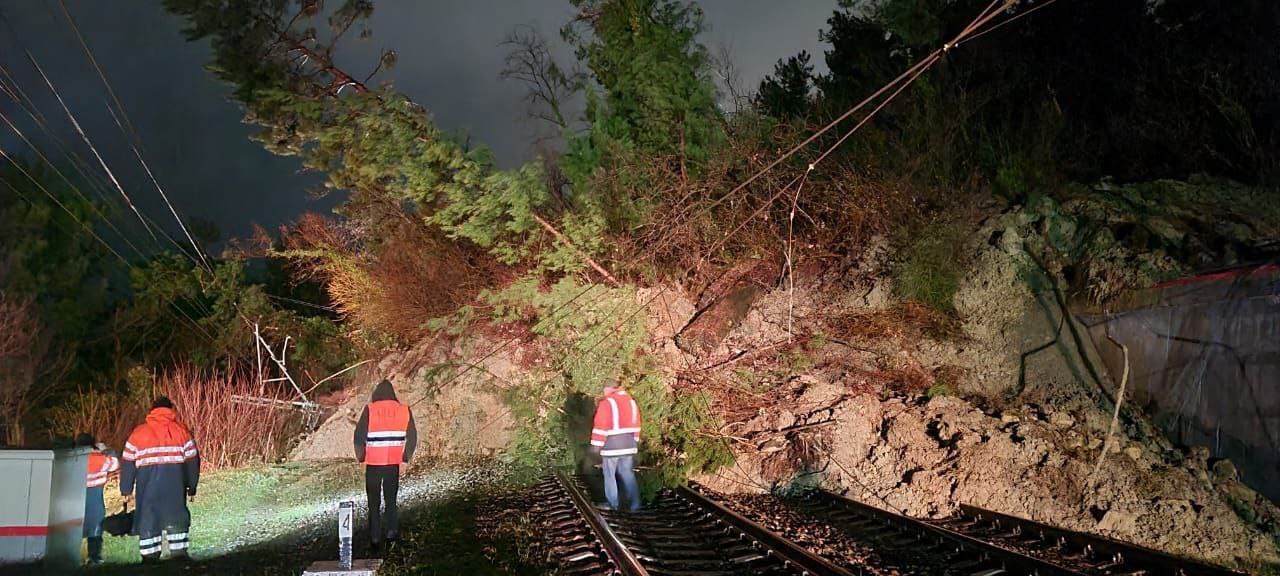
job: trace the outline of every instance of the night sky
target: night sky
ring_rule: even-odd
[[[141,138],[147,162],[182,216],[212,221],[225,237],[247,237],[255,223],[274,228],[307,211],[328,211],[337,198],[314,199],[307,191],[319,188],[321,175],[301,173],[296,159],[272,155],[247,138],[255,129],[241,123],[241,110],[226,98],[231,89],[202,68],[210,58],[207,43],[187,43],[181,34],[182,20],[165,12],[159,1],[66,0],[67,5]],[[557,30],[574,14],[568,0],[499,0],[375,1],[371,40],[346,40],[337,55],[340,66],[364,75],[384,47],[398,51],[398,66],[380,76],[429,110],[442,128],[463,133],[493,149],[500,166],[514,166],[530,155],[534,128],[524,120],[523,86],[499,78],[506,50],[500,43],[518,25],[534,26],[556,47],[561,63],[570,63],[570,51],[561,44]],[[107,110],[108,95],[71,30],[56,0],[0,0],[0,52],[0,62],[43,112],[53,132],[96,167],[96,162],[26,57],[28,49],[47,74],[127,192],[144,212],[172,229],[172,219]],[[708,30],[701,39],[714,55],[727,51],[744,87],[751,91],[778,59],[806,49],[815,54],[814,63],[822,71],[818,34],[837,1],[709,0],[702,2]],[[40,129],[14,104],[0,94],[0,110],[57,163],[65,162]],[[8,127],[0,124],[0,147],[31,157]],[[116,216],[122,223],[131,213]]]

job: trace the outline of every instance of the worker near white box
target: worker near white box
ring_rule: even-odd
[[[120,462],[116,455],[103,444],[97,442],[93,435],[88,433],[82,433],[77,436],[76,443],[77,447],[89,447],[93,449],[88,456],[84,521],[83,526],[83,537],[87,540],[88,560],[89,565],[102,565],[103,530],[102,523],[105,517],[104,488],[110,477],[120,470]]]
[[[139,550],[145,563],[160,560],[163,544],[167,543],[172,558],[184,558],[188,555],[190,518],[187,502],[194,500],[199,479],[200,457],[194,440],[188,428],[178,421],[174,406],[168,397],[161,396],[156,399],[143,424],[134,429],[125,445],[121,475],[121,494],[128,498],[136,494],[136,506],[132,533],[139,536]]]
[[[398,401],[390,380],[383,379],[375,388],[367,405],[361,415],[354,432],[354,446],[357,460],[365,464],[366,486],[369,515],[369,536],[374,549],[398,539],[398,513],[397,500],[400,475],[408,468],[417,444],[417,433],[411,409]]]

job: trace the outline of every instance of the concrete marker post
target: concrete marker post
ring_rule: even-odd
[[[353,531],[355,519],[354,511],[355,507],[355,501],[341,501],[338,507],[338,538],[339,542],[338,553],[339,559],[335,561],[319,561],[314,563],[304,572],[302,576],[375,576],[382,561],[378,559],[371,559],[353,560]]]

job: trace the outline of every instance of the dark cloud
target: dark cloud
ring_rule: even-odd
[[[103,2],[95,0],[66,0],[70,10],[144,142],[148,162],[182,215],[214,221],[225,236],[246,236],[255,222],[271,227],[290,220],[306,210],[327,210],[337,199],[312,200],[308,192],[322,181],[316,174],[300,174],[297,160],[273,156],[248,139],[254,128],[242,124],[240,109],[226,99],[230,90],[204,69],[210,54],[205,43],[186,43],[181,34],[181,21],[165,12],[158,2]],[[572,54],[560,43],[558,30],[574,13],[567,0],[451,0],[426,2],[375,2],[371,39],[345,42],[339,63],[357,74],[372,68],[381,49],[396,49],[400,59],[395,69],[381,76],[431,111],[439,125],[490,147],[501,165],[515,165],[529,155],[534,128],[524,121],[523,86],[498,79],[507,50],[500,43],[517,25],[534,26],[555,46],[558,58],[567,63]],[[108,113],[106,93],[71,32],[56,0],[0,0],[0,10],[14,30],[0,24],[0,64],[14,74],[52,123],[55,133],[87,157],[88,152],[23,54],[28,49],[37,58],[130,194],[158,221],[167,211]],[[743,87],[751,91],[776,60],[804,49],[819,54],[818,32],[835,6],[835,0],[788,2],[769,0],[716,0],[702,3],[709,31],[702,38],[714,54],[728,53]],[[30,134],[39,132],[8,100],[0,97],[0,110]],[[16,139],[6,129],[0,132],[0,146],[17,151]]]

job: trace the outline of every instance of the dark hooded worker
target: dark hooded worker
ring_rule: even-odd
[[[132,533],[139,537],[139,550],[145,563],[160,560],[163,544],[167,544],[171,558],[184,558],[188,555],[190,518],[187,502],[195,498],[199,477],[200,461],[195,442],[189,430],[179,421],[173,404],[169,398],[162,396],[155,399],[144,423],[134,429],[125,445],[121,475],[121,494],[128,499],[132,496],[137,500]]]
[[[105,517],[104,488],[111,476],[120,470],[120,460],[104,444],[98,443],[92,434],[82,433],[76,439],[76,447],[89,447],[93,449],[88,457],[83,535],[87,541],[88,563],[95,566],[102,564],[103,533],[102,524]]]
[[[398,402],[391,381],[383,379],[374,389],[370,402],[361,414],[354,433],[354,446],[357,459],[365,465],[370,541],[375,549],[381,547],[384,542],[395,542],[398,538],[397,498],[400,476],[408,467],[416,447],[417,433],[412,413],[408,406]]]

